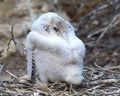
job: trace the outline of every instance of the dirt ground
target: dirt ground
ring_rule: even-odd
[[[0,64],[4,66],[6,70],[10,71],[12,73],[17,76],[23,76],[26,72],[26,57],[25,53],[22,49],[15,46],[13,42],[10,43],[10,47],[7,52],[8,45],[8,41],[9,42],[11,38],[10,29],[11,25],[14,25],[14,33],[17,41],[24,47],[24,42],[26,34],[30,31],[30,28],[33,21],[41,14],[49,11],[53,11],[59,14],[64,18],[72,23],[75,28],[77,36],[82,40],[83,40],[86,45],[86,52],[84,74],[84,78],[83,83],[79,86],[74,86],[71,88],[69,84],[58,82],[53,83],[49,84],[47,88],[43,88],[41,84],[37,83],[33,85],[29,83],[27,84],[22,84],[12,78],[9,74],[5,72],[1,72],[2,67],[0,70],[0,81],[1,79],[0,86],[0,96],[15,96],[13,95],[22,96],[120,96],[120,26],[120,0],[68,0],[53,0],[25,0],[27,1],[21,0],[0,0]]]

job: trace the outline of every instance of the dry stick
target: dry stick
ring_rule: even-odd
[[[114,66],[112,67],[108,67],[108,69],[120,69],[120,66]]]
[[[118,47],[113,53],[113,55],[116,55],[118,51],[118,55],[119,53],[120,47]]]
[[[104,31],[106,29],[104,28],[101,29],[87,36],[88,39],[95,35],[100,33]]]
[[[0,64],[0,74],[3,70],[4,66]]]
[[[104,72],[100,72],[99,74],[95,75],[92,79],[92,80],[96,80],[99,79],[99,78],[104,76]]]
[[[98,85],[91,88],[87,89],[89,91],[97,89],[101,87],[105,86],[105,84],[100,84],[102,85]]]
[[[7,73],[16,79],[19,80],[19,78],[15,75],[9,71],[5,69],[2,70]]]
[[[118,13],[118,14],[114,16],[114,17],[110,23],[104,30],[97,40],[96,43],[98,44],[101,39],[104,35],[104,34],[108,32],[108,29],[112,27],[114,22],[115,22],[120,15],[120,13]]]
[[[106,8],[110,7],[111,6],[115,6],[120,3],[120,0],[113,0],[115,1],[108,2],[105,4],[97,7],[93,10],[87,14],[87,15],[82,18],[81,18],[78,29],[77,28],[77,33],[81,28],[81,26],[84,26],[86,22],[90,19],[91,16],[96,14],[100,12],[101,11],[102,11]]]
[[[7,52],[9,50],[10,46],[9,46],[11,41],[13,41],[16,47],[18,46],[19,47],[25,51],[26,53],[26,49],[17,42],[14,35],[13,31],[14,27],[14,25],[12,25],[10,29],[11,37],[11,38],[8,43],[8,47]]]
[[[116,2],[114,2],[111,4],[110,3],[107,3],[101,6],[98,6],[101,1],[96,2],[92,4],[86,9],[86,7],[83,7],[80,11],[78,11],[79,13],[76,14],[75,16],[72,18],[72,21],[76,20],[78,17],[80,17],[80,15],[85,14],[85,13],[88,13],[88,15],[83,18],[82,18],[83,20],[85,19],[87,21],[90,17],[91,16],[97,13],[99,11],[103,10],[104,9],[110,6],[110,5],[112,5]],[[105,1],[105,0],[102,0],[102,1]],[[93,8],[95,9],[93,10]],[[107,0],[106,1],[107,1]],[[97,6],[98,6],[98,7]],[[91,10],[92,10],[92,11]],[[84,21],[83,22],[84,22]]]
[[[118,90],[110,92],[104,92],[105,95],[111,95],[112,96],[114,94],[115,95],[116,94],[120,94],[120,89],[118,89]]]
[[[103,34],[104,35],[105,33],[104,33],[104,30],[106,32],[111,27],[115,26],[116,24],[115,25],[112,25],[113,22],[116,21],[116,19],[120,16],[120,13],[116,15],[115,16],[109,25],[106,27],[94,32],[95,32],[87,36],[87,38],[90,38],[95,35],[100,33],[103,32],[101,35]],[[103,37],[100,37],[98,39]],[[111,25],[110,25],[111,24]],[[109,28],[108,27],[109,27]],[[108,29],[107,28],[108,28]]]
[[[5,69],[3,65],[0,64],[0,72],[2,72],[2,71],[7,73],[11,76],[18,80],[18,77],[9,71]]]
[[[10,33],[11,31],[11,38],[8,43],[8,45],[7,52],[9,50],[10,46],[10,42],[15,39],[14,38],[13,30],[14,26],[11,26]],[[15,45],[16,45],[16,44],[15,43]]]
[[[92,81],[87,83],[83,83],[81,86],[83,87],[92,86],[103,84],[109,84],[116,83],[120,83],[120,79],[106,79],[104,80],[100,80]]]
[[[0,88],[0,96],[4,96],[6,95],[2,95],[4,94],[8,94],[6,96],[10,96],[11,95],[8,91],[7,93],[6,90],[2,90],[2,88]],[[1,93],[2,93],[2,94],[1,94]]]
[[[120,74],[120,72],[113,71],[102,67],[100,66],[95,62],[94,65],[100,69],[104,71],[106,71],[114,73]]]

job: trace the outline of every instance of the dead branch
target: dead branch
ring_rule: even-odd
[[[120,74],[120,72],[118,72],[111,70],[108,68],[109,69],[105,68],[104,68],[100,66],[95,62],[94,65],[100,69],[104,71],[108,71],[108,72]]]
[[[4,66],[0,64],[0,74],[2,71]]]
[[[6,72],[7,73],[14,78],[18,80],[18,77],[9,71],[5,69],[3,65],[0,64],[0,72]]]
[[[103,94],[108,95],[119,94],[120,94],[120,89],[118,89],[118,90],[110,92],[106,92]]]
[[[106,68],[111,70],[112,69],[120,69],[120,66],[113,66],[111,67]]]
[[[101,29],[93,33],[88,35],[87,37],[88,39],[95,35],[100,33],[104,31],[106,29],[104,28]]]
[[[9,71],[5,69],[2,70],[7,73],[16,79],[19,80],[18,77]]]
[[[78,13],[77,15],[75,15],[75,17],[74,17],[75,19],[72,19],[75,20],[76,18],[79,18],[80,17],[80,15],[83,15],[83,13],[87,13],[87,15],[82,18],[81,19],[79,24],[79,27],[78,27],[77,32],[79,32],[80,29],[81,29],[81,27],[83,27],[85,24],[90,19],[91,16],[95,15],[101,11],[103,11],[105,9],[109,8],[110,6],[116,7],[117,4],[119,4],[120,2],[119,0],[114,0],[114,1],[108,2],[101,5],[100,7],[98,4],[101,4],[98,1],[97,3],[92,5],[92,6],[90,6],[90,8],[86,9],[89,10],[89,12],[88,11],[84,12],[83,8],[82,10],[80,10],[81,12]],[[105,0],[102,1],[105,1]],[[114,12],[114,9],[113,12]],[[93,5],[95,5],[93,6]],[[97,7],[95,8],[95,7]],[[94,8],[92,9],[92,8]],[[93,9],[95,9],[93,10]],[[101,1],[100,2],[101,2]],[[85,8],[84,8],[85,9]],[[90,10],[91,9],[91,10]],[[83,10],[83,11],[82,10]]]
[[[105,33],[107,33],[109,28],[111,28],[117,24],[118,23],[115,23],[117,19],[120,15],[120,13],[116,14],[118,15],[115,15],[110,23],[104,30],[99,37],[96,42],[98,44],[103,36],[104,36]]]
[[[104,84],[109,84],[116,83],[120,83],[120,79],[107,79],[103,80],[97,80],[85,83],[84,83],[81,85],[82,87],[93,86]]]
[[[91,88],[87,89],[89,91],[97,89],[101,87],[105,86],[105,84],[101,84],[96,86],[95,86]]]
[[[107,0],[102,0],[97,2],[96,2],[87,7],[83,7],[81,11],[80,9],[77,14],[72,18],[72,21],[78,20],[76,19],[78,18],[82,15],[86,13],[89,13],[89,16],[86,17],[90,17],[90,15],[91,15],[96,12],[94,11],[96,10],[92,11],[93,9],[97,9],[96,8],[100,2],[105,2]],[[101,6],[100,9],[101,11]],[[98,12],[98,7],[97,10]]]
[[[20,44],[18,44],[20,43],[16,41],[14,33],[13,32],[14,26],[13,24],[10,28],[11,39],[9,40],[8,45],[7,52],[9,50],[10,46],[10,42],[13,41],[16,47],[18,47],[22,49],[26,52],[26,49]]]

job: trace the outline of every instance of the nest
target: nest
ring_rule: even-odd
[[[109,71],[103,70],[97,67],[93,68],[85,67],[84,73],[84,77],[85,77],[81,85],[74,85],[68,84],[64,82],[58,82],[50,83],[47,85],[40,83],[39,79],[38,81],[37,79],[35,84],[34,84],[30,82],[25,83],[21,83],[15,78],[11,81],[4,81],[0,83],[0,96],[15,96],[13,95],[22,96],[91,96],[95,95],[100,96],[104,96],[108,95],[115,96],[119,96],[120,94],[120,79],[115,77],[118,77],[116,73],[112,71],[111,72]],[[112,70],[119,69],[120,66],[115,67],[111,68]],[[110,78],[112,75],[112,79]]]

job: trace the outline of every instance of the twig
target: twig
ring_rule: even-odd
[[[100,84],[102,85],[98,85],[88,89],[86,90],[92,91],[90,90],[94,90],[101,87],[105,86],[105,84]]]
[[[108,29],[112,27],[114,23],[120,15],[120,13],[116,15],[115,15],[111,22],[110,23],[104,30],[97,40],[96,43],[98,44],[103,36],[104,36],[104,34],[108,32]],[[114,24],[114,26],[115,26],[115,25]]]
[[[2,71],[4,66],[0,64],[0,74]]]
[[[0,70],[1,73],[2,71],[7,73],[11,76],[18,80],[18,77],[9,71],[4,68],[3,65],[0,64],[0,68],[1,72]]]
[[[78,33],[81,28],[81,27],[85,25],[86,22],[90,19],[90,17],[95,15],[101,11],[103,11],[104,9],[109,8],[111,6],[115,7],[116,5],[120,3],[120,0],[115,0],[110,2],[107,2],[106,3],[99,6],[96,6],[96,8],[94,8],[94,10],[93,10],[92,11],[90,10],[90,12],[88,13],[88,11],[86,13],[88,13],[86,16],[84,16],[83,18],[82,17],[79,24],[79,26],[77,30]],[[82,12],[80,12],[80,14],[78,14],[79,15],[74,17],[75,19],[76,17],[80,17],[80,16]],[[100,4],[98,1],[97,5]],[[112,11],[112,14],[114,11],[115,9]],[[102,2],[100,1],[100,2]],[[104,0],[105,1],[105,0]],[[96,4],[95,4],[96,5]],[[82,9],[83,10],[83,9]],[[88,10],[88,9],[87,9]]]
[[[9,50],[10,46],[10,42],[15,39],[13,39],[14,37],[13,30],[14,26],[11,26],[10,33],[11,31],[11,38],[8,43],[8,45],[7,52]]]
[[[110,92],[106,92],[103,94],[108,95],[119,94],[120,94],[120,89],[118,89],[118,90]]]
[[[104,76],[104,72],[100,72],[100,73],[96,75],[91,79],[94,80],[98,80],[96,79],[100,78]]]
[[[92,86],[103,84],[107,84],[116,83],[120,83],[120,79],[107,79],[103,80],[97,80],[85,83],[84,82],[81,86],[83,87]]]
[[[113,53],[113,55],[116,55],[120,49],[120,47],[118,47]]]
[[[114,66],[112,67],[108,67],[108,69],[120,69],[120,66]]]
[[[18,46],[19,47],[25,51],[26,53],[26,50],[23,46],[19,44],[20,43],[16,41],[13,31],[14,27],[14,25],[12,25],[10,29],[11,37],[11,38],[8,43],[8,45],[7,52],[9,50],[10,46],[10,42],[13,41],[16,47]]]
[[[19,80],[19,78],[15,75],[9,71],[5,69],[4,68],[4,72],[8,73],[10,75],[16,79]]]
[[[1,95],[2,92],[3,94],[8,94],[6,96],[9,96],[12,95],[9,92],[7,92],[5,90],[0,89],[0,95],[3,96],[3,95]],[[5,96],[5,95],[4,95]]]
[[[87,36],[88,39],[95,35],[100,33],[104,31],[106,29],[104,28],[101,29]]]
[[[85,66],[84,69],[92,71],[96,71],[94,68]]]
[[[100,66],[95,62],[94,65],[100,69],[104,71],[106,71],[114,73],[120,74],[120,72],[113,71],[102,67]]]

